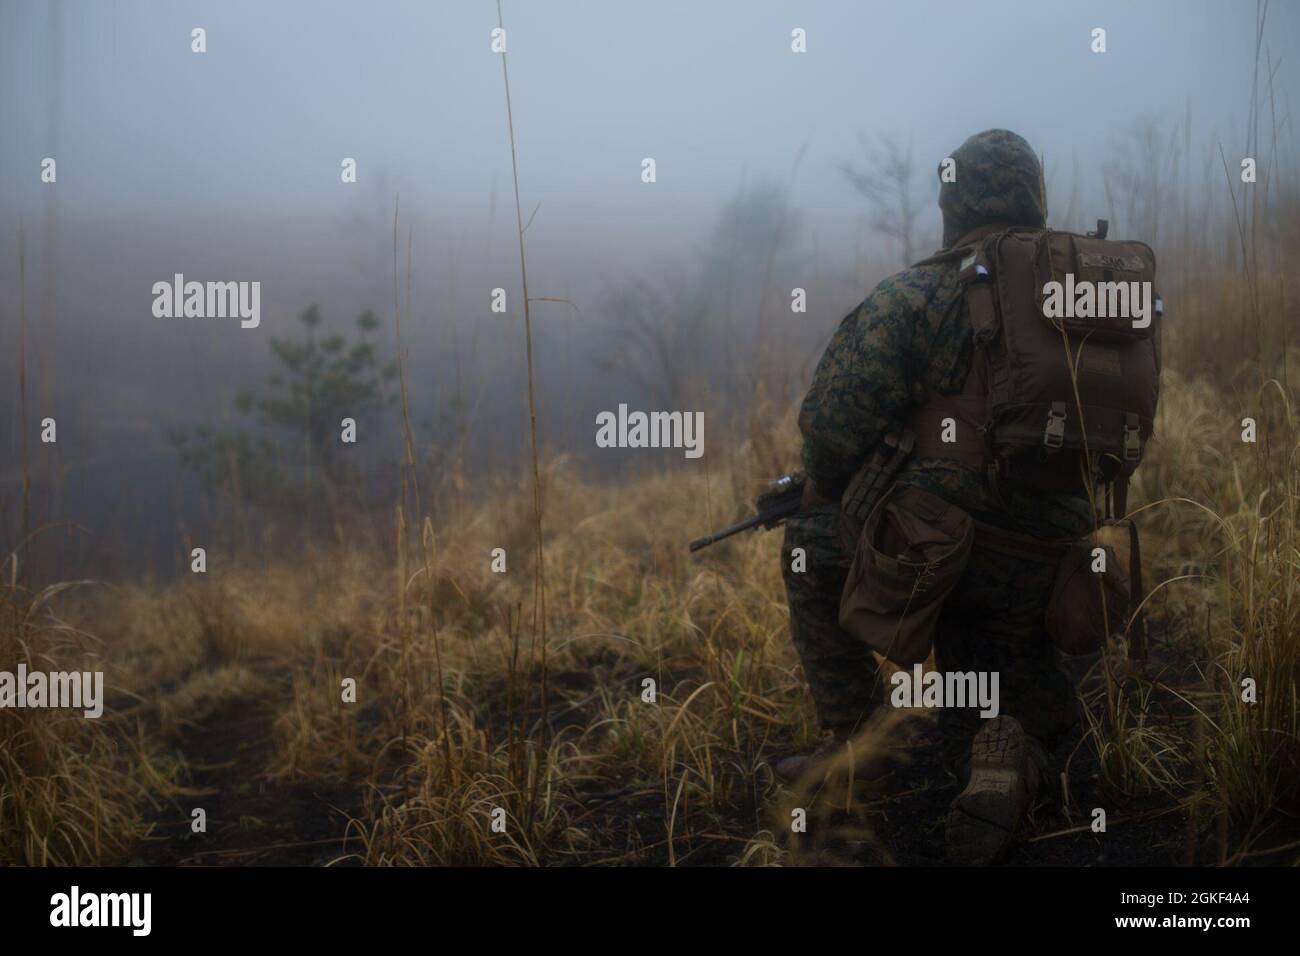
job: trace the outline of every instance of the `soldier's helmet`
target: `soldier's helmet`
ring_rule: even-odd
[[[1038,158],[1025,139],[1008,130],[994,129],[978,133],[967,139],[951,156],[955,163],[955,180],[943,182],[943,163],[938,167],[941,176],[939,201],[944,223],[943,245],[949,247],[965,234],[982,225],[998,223],[1042,228],[1046,223],[1047,209],[1043,172]]]

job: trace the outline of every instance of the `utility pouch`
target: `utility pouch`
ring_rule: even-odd
[[[973,541],[973,521],[965,511],[928,492],[908,485],[894,485],[871,511],[859,538],[840,603],[839,622],[845,631],[896,664],[906,667],[924,660],[929,655],[943,602],[959,581],[970,558]]]
[[[1061,652],[1068,655],[1084,655],[1102,649],[1109,634],[1123,633],[1131,607],[1131,587],[1128,569],[1121,564],[1116,548],[1106,540],[1123,528],[1119,523],[1106,524],[1096,533],[1073,542],[1066,550],[1060,562],[1046,612],[1045,624],[1049,637]]]
[[[872,454],[850,481],[841,498],[841,542],[847,554],[855,550],[864,525],[871,513],[912,453],[915,439],[911,430],[904,430],[900,436],[887,434]]]

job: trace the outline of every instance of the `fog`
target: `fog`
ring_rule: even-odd
[[[25,432],[34,524],[77,522],[59,556],[63,573],[174,571],[178,538],[224,517],[177,459],[168,430],[241,424],[235,392],[260,388],[274,368],[270,339],[300,337],[302,310],[318,302],[326,333],[373,309],[383,356],[393,357],[399,306],[413,421],[430,468],[445,467],[455,442],[473,479],[516,472],[529,440],[519,251],[501,56],[489,48],[498,13],[493,2],[2,2],[0,11],[0,403],[0,543],[17,541]],[[1080,229],[1109,214],[1114,236],[1137,226],[1104,187],[1103,166],[1125,156],[1139,129],[1187,123],[1186,189],[1217,188],[1247,147],[1257,45],[1252,5],[1220,2],[784,3],[506,1],[503,8],[531,296],[536,368],[540,438],[547,453],[565,453],[590,472],[703,467],[676,454],[606,454],[594,445],[595,414],[620,404],[702,410],[710,419],[704,462],[735,447],[728,424],[760,389],[780,408],[792,402],[836,322],[904,259],[842,167],[868,164],[885,136],[912,160],[918,252],[938,246],[935,166],[972,132],[1002,126],[1023,134],[1045,159],[1054,226]],[[245,330],[235,318],[155,318],[151,286],[181,273],[189,280],[261,282],[261,324]],[[1276,65],[1270,109],[1294,158],[1290,111],[1300,80],[1289,59],[1300,41],[1300,5],[1274,4],[1259,48],[1264,72]],[[373,481],[395,484],[400,412],[392,406],[358,421]],[[790,313],[789,289],[807,288],[807,313]],[[57,443],[39,441],[44,417],[58,421]],[[506,290],[506,312],[490,311],[492,289]],[[343,159],[356,160],[356,183],[340,181]],[[192,52],[191,30],[206,30],[206,53]],[[806,53],[791,52],[793,29],[806,30]],[[44,158],[56,159],[57,181],[42,182]],[[642,182],[643,159],[655,160],[656,181]],[[1106,52],[1091,51],[1096,27],[1105,29]]]

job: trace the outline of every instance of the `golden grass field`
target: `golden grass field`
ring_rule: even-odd
[[[0,861],[19,864],[154,862],[437,864],[771,864],[812,860],[937,861],[936,815],[951,794],[925,759],[925,721],[896,713],[870,727],[858,749],[897,748],[913,755],[913,772],[880,793],[846,789],[833,780],[798,795],[774,785],[769,761],[817,737],[789,636],[776,533],[749,534],[691,557],[688,539],[745,513],[759,482],[798,459],[792,409],[756,408],[749,436],[726,467],[687,479],[653,474],[627,484],[583,481],[562,457],[542,467],[546,568],[546,667],[534,622],[533,521],[529,483],[501,484],[461,503],[449,485],[438,518],[404,518],[397,558],[347,534],[292,561],[260,565],[214,550],[207,573],[160,586],[79,582],[23,587],[8,563],[0,616],[0,666],[104,668],[109,706],[99,722],[58,711],[0,710]],[[1294,391],[1249,371],[1212,383],[1166,370],[1156,442],[1133,491],[1144,533],[1153,649],[1145,668],[1112,648],[1082,685],[1090,719],[1071,758],[1071,785],[1033,825],[1020,862],[1299,862],[1300,767],[1300,481]],[[790,807],[810,807],[810,832],[790,833]],[[1240,418],[1259,416],[1260,443],[1241,444]],[[1089,810],[1108,807],[1108,834],[1088,832]],[[1240,702],[1241,677],[1258,681],[1258,704]],[[507,549],[507,573],[490,571],[490,551]],[[191,832],[192,808],[207,810],[207,833]],[[341,702],[341,680],[356,679],[356,703]],[[656,680],[657,702],[642,701],[643,679]],[[495,809],[505,810],[504,834],[489,827]]]
[[[690,556],[687,541],[744,516],[765,481],[798,463],[797,399],[770,400],[757,390],[743,435],[721,439],[690,474],[645,469],[620,482],[586,479],[562,448],[534,452],[532,474],[470,479],[459,467],[426,477],[422,498],[408,473],[393,477],[404,504],[376,526],[337,517],[331,538],[310,537],[290,558],[267,558],[232,533],[209,549],[207,571],[168,582],[31,581],[13,542],[0,561],[0,670],[104,669],[109,698],[100,721],[69,711],[0,709],[0,864],[230,863],[759,865],[810,862],[941,863],[942,814],[956,789],[937,767],[929,721],[896,711],[882,715],[854,742],[858,756],[891,751],[904,763],[882,788],[850,788],[833,774],[797,794],[775,784],[770,763],[819,736],[789,635],[777,533],[751,533]],[[1164,372],[1156,435],[1137,474],[1128,503],[1143,532],[1152,653],[1140,664],[1117,645],[1078,669],[1087,721],[1065,756],[1062,785],[1031,822],[1017,863],[1300,863],[1300,430],[1295,263],[1300,240],[1300,197],[1278,176],[1219,218],[1198,214],[1183,196],[1181,241],[1157,243],[1165,302]],[[808,810],[809,832],[791,832],[794,807]],[[1107,809],[1106,834],[1089,829],[1095,807]],[[1257,420],[1258,441],[1242,442],[1243,418]],[[490,570],[494,548],[506,549],[506,573]],[[206,811],[206,833],[191,828],[194,809]],[[356,702],[342,700],[346,679],[356,681]],[[1243,701],[1243,679],[1255,681],[1254,702]],[[405,437],[412,440],[403,378]]]

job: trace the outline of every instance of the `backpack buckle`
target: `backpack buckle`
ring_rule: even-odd
[[[1139,458],[1141,450],[1140,433],[1136,415],[1130,414],[1126,416],[1126,423],[1123,430],[1123,456],[1125,461],[1135,461]]]
[[[1054,402],[1050,407],[1044,433],[1044,445],[1053,450],[1061,449],[1064,443],[1066,416],[1064,402]]]

